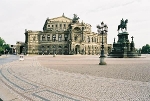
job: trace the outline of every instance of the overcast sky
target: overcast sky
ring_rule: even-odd
[[[73,14],[77,14],[80,18],[80,21],[91,24],[92,26],[92,30],[93,32],[97,32],[96,25],[100,24],[102,20],[103,22],[107,24],[109,28],[108,31],[108,43],[112,44],[115,36],[116,40],[118,40],[117,34],[118,34],[117,30],[117,26],[120,24],[120,20],[123,18],[124,19],[128,19],[128,23],[127,26],[129,35],[129,39],[131,42],[131,36],[134,36],[134,40],[136,48],[142,47],[143,45],[150,44],[150,0],[0,0],[0,37],[1,37],[9,44],[16,44],[16,41],[20,41],[24,42],[25,38],[24,31],[25,33],[25,29],[32,30],[42,31],[43,26],[45,21],[48,17],[51,18],[59,17],[60,16],[64,13],[66,17],[73,18]]]

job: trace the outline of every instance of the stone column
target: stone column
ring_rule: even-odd
[[[42,41],[42,35],[40,35],[40,41]]]

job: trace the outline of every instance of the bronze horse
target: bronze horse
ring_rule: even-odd
[[[124,28],[127,32],[127,27],[128,19],[125,20],[125,22],[122,18],[121,23],[122,24],[118,25],[118,30],[117,30],[118,32],[121,27],[122,33]]]

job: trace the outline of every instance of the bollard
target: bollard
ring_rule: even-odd
[[[19,58],[20,61],[23,61],[24,59],[24,55],[20,55]]]
[[[56,57],[56,54],[54,54],[53,57]]]

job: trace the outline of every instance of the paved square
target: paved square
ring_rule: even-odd
[[[4,91],[4,88],[14,94],[10,95],[5,94],[5,96],[11,96],[12,98],[8,100],[18,101],[31,100],[35,101],[39,101],[43,100],[44,101],[150,101],[150,55],[146,55],[146,58],[106,58],[107,65],[103,66],[99,65],[99,55],[90,55],[92,56],[86,55],[57,55],[54,58],[52,55],[44,56],[42,55],[34,56],[28,55],[30,56],[25,56],[25,61],[20,61],[18,60],[0,65],[0,84],[5,87],[1,88],[0,87],[1,91]]]

